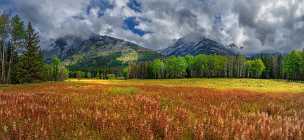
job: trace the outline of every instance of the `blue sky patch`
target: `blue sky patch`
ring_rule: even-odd
[[[94,8],[99,8],[99,10],[97,14],[98,14],[98,17],[104,16],[106,10],[109,9],[111,9],[115,6],[107,0],[91,0],[89,5],[86,10],[86,12],[89,16],[90,12],[90,10]]]
[[[9,0],[1,0],[0,3],[0,5],[8,4],[9,2]]]
[[[141,3],[136,0],[129,0],[128,4],[127,4],[129,8],[130,8],[136,12],[142,12],[142,7]]]
[[[123,28],[127,30],[129,30],[136,34],[140,36],[144,36],[145,34],[150,33],[137,28],[135,27],[139,25],[139,22],[136,17],[129,17],[125,19],[123,24]]]

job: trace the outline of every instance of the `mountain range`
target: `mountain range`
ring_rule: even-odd
[[[234,55],[238,54],[234,50],[235,44],[225,46],[220,43],[205,37],[193,36],[187,36],[182,38],[178,40],[171,46],[167,48],[160,51],[157,51],[145,48],[144,47],[134,43],[120,39],[108,36],[93,35],[87,38],[86,39],[70,35],[53,40],[51,44],[48,48],[49,49],[44,51],[44,55],[47,62],[50,62],[53,57],[56,56],[60,58],[64,63],[64,64],[69,66],[70,69],[75,70],[82,70],[113,67],[122,68],[120,67],[126,66],[126,64],[134,62],[149,61],[159,58],[167,57],[172,56],[177,56],[194,55],[203,54],[230,55]]]

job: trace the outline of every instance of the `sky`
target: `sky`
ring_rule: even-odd
[[[194,34],[206,37],[220,42],[226,45],[233,43],[242,48],[245,53],[253,53],[263,51],[286,52],[296,49],[304,49],[304,0],[0,0],[0,12],[4,12],[12,14],[17,14],[28,21],[31,21],[40,34],[42,40],[47,40],[54,39],[68,35],[76,35],[84,38],[92,34],[108,35],[133,42],[152,49],[161,49],[172,45],[177,39]]]

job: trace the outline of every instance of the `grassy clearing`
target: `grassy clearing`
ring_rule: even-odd
[[[145,86],[149,85],[171,87],[199,87],[216,89],[223,90],[232,89],[247,90],[259,92],[274,92],[297,93],[304,93],[304,83],[297,82],[293,82],[282,80],[274,80],[252,79],[224,79],[218,78],[220,79],[185,79],[163,80],[83,80],[71,79],[67,82],[80,83],[94,83],[108,85],[114,85],[137,86]]]

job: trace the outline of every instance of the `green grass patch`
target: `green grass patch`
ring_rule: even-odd
[[[243,103],[240,107],[241,111],[245,113],[256,113],[260,112],[260,106],[258,104],[252,103]]]
[[[1,91],[10,87],[9,85],[0,85],[0,91]]]
[[[108,89],[107,89],[106,93],[107,93],[111,95],[132,95],[137,94],[140,90],[138,88],[132,87],[112,87]]]

